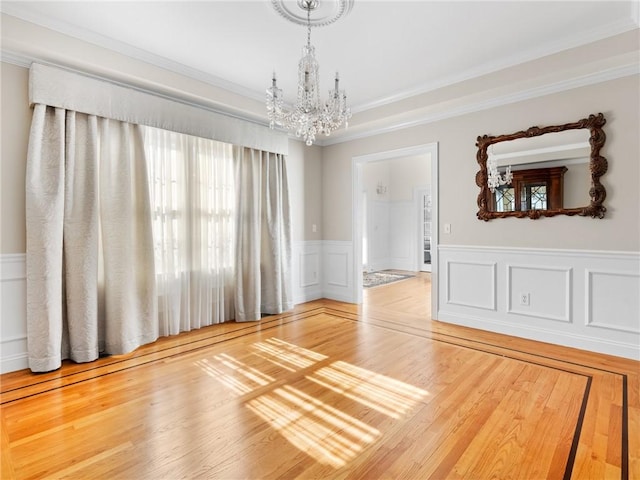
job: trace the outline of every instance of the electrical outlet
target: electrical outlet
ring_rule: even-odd
[[[530,294],[528,293],[521,293],[520,296],[520,304],[523,306],[529,306],[530,304]]]

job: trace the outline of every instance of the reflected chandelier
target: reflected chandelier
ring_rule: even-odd
[[[328,135],[343,125],[347,126],[352,111],[347,106],[346,95],[345,91],[339,89],[339,76],[336,72],[334,89],[329,91],[329,98],[325,103],[320,102],[319,81],[319,65],[315,57],[315,50],[310,41],[311,35],[311,11],[317,8],[319,0],[297,0],[298,6],[307,12],[307,43],[302,50],[302,56],[298,65],[298,78],[297,101],[291,109],[285,108],[281,89],[277,87],[275,71],[272,78],[272,85],[267,89],[266,104],[269,121],[272,129],[278,126],[286,129],[305,140],[306,145],[311,146],[315,140],[317,134]]]
[[[496,188],[505,185],[509,185],[513,180],[513,175],[511,171],[511,166],[508,166],[503,177],[499,172],[496,159],[490,154],[487,162],[488,176],[488,186],[491,192],[495,192]]]

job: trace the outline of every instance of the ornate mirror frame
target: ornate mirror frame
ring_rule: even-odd
[[[573,123],[563,125],[542,127],[534,126],[526,130],[504,135],[494,136],[485,135],[476,137],[478,150],[476,158],[480,168],[476,176],[476,184],[481,188],[477,200],[479,210],[477,214],[478,219],[486,221],[496,218],[512,217],[537,219],[543,216],[568,215],[589,216],[593,218],[603,218],[606,209],[603,205],[606,195],[606,191],[599,178],[606,173],[608,166],[606,158],[600,156],[600,150],[607,139],[602,127],[607,122],[602,113],[598,113]],[[488,153],[488,147],[493,144],[524,138],[534,137],[550,133],[560,132],[575,129],[590,129],[589,141],[591,148],[589,167],[591,175],[590,204],[586,207],[500,212],[491,211],[488,206],[491,198],[491,192],[488,186],[488,173],[487,169]]]

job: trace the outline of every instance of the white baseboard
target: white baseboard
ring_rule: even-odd
[[[554,344],[636,360],[640,360],[640,353],[637,345],[627,342],[620,342],[592,336],[577,335],[569,332],[561,332],[536,326],[524,326],[502,321],[457,313],[451,313],[441,309],[438,314],[438,321],[444,322],[487,331]]]
[[[6,373],[20,370],[28,368],[27,336],[5,339],[0,342],[0,349],[1,353],[0,362],[0,373]]]

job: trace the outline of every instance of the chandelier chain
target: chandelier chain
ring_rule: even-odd
[[[311,26],[310,15],[311,9],[309,8],[307,8],[307,46],[310,47],[311,45],[310,38],[311,40]]]

